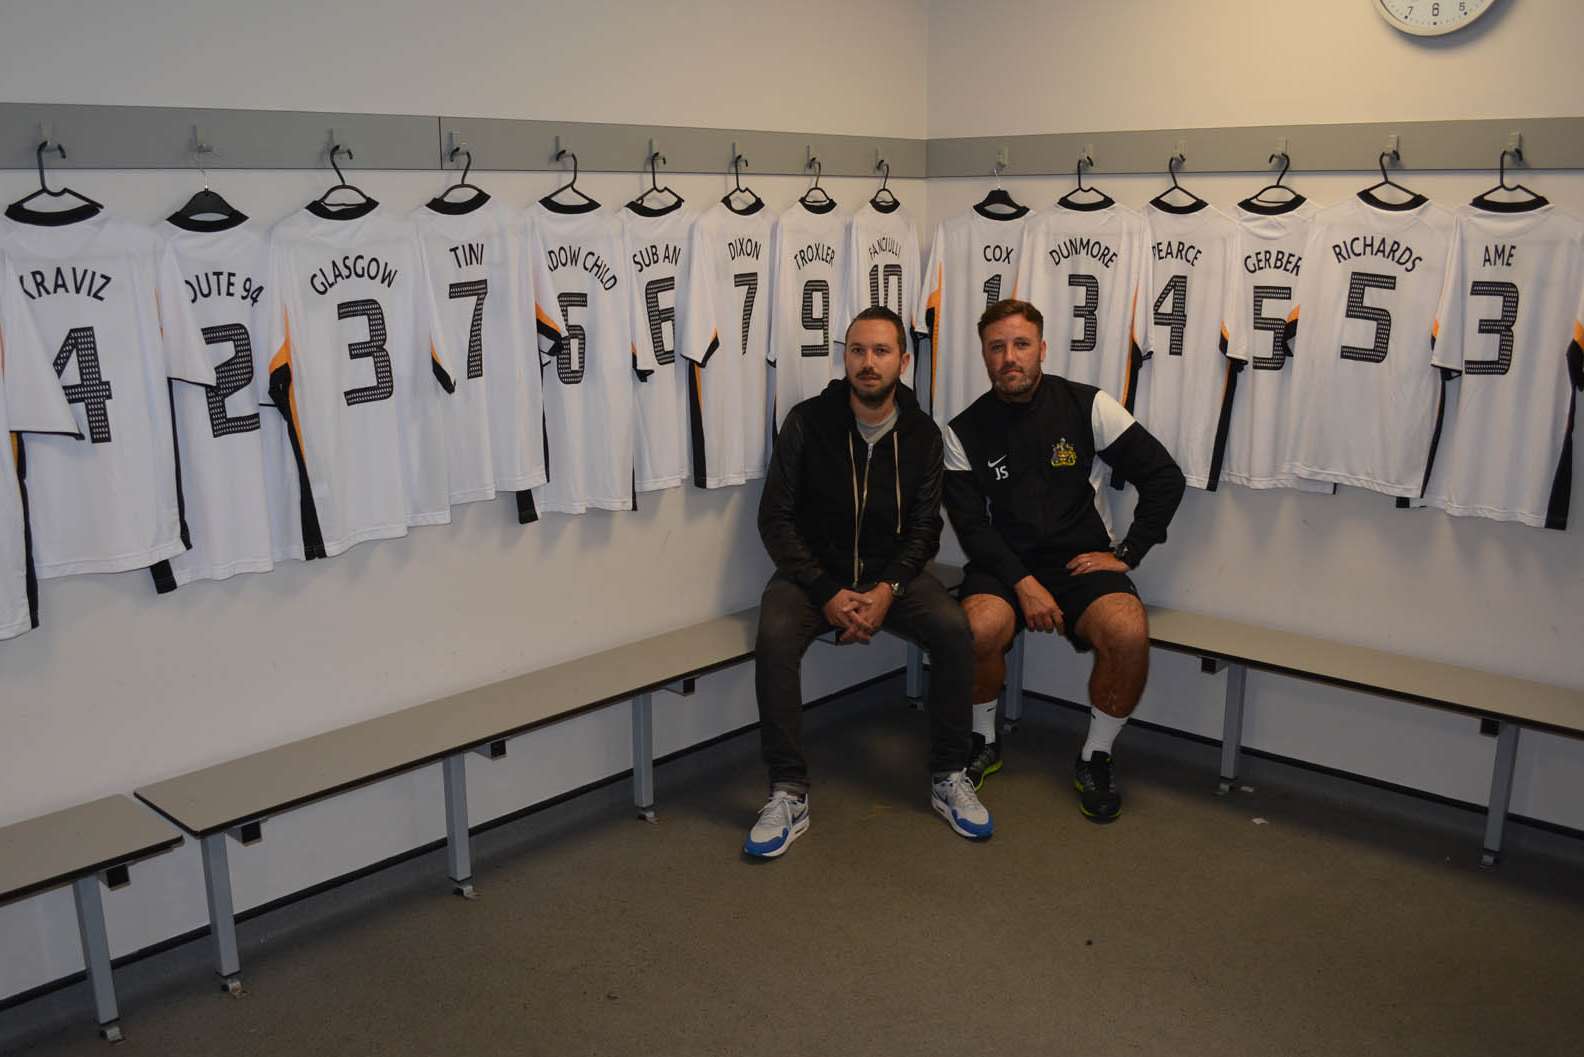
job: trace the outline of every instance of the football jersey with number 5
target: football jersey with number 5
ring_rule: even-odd
[[[821,392],[831,379],[845,376],[840,351],[847,321],[843,281],[846,275],[847,218],[832,202],[811,207],[796,201],[781,214],[773,239],[770,361],[775,367],[775,417],[777,428],[793,405]]]
[[[1402,498],[1420,496],[1438,438],[1443,394],[1442,379],[1430,360],[1437,330],[1436,315],[1449,255],[1456,242],[1455,218],[1448,210],[1423,200],[1406,208],[1386,208],[1355,197],[1319,211],[1304,255],[1298,290],[1299,320],[1292,361],[1296,399],[1293,446],[1285,470],[1309,479],[1366,488]]]
[[[540,202],[531,208],[530,250],[545,381],[544,401],[549,463],[548,482],[535,492],[541,510],[580,515],[588,509],[631,510],[635,503],[634,436],[635,386],[642,375],[658,369],[650,345],[632,341],[628,281],[623,278],[624,242],[618,217],[604,208],[556,205],[553,209]]]
[[[7,218],[0,222],[0,248],[16,269],[23,304],[48,351],[84,441],[56,435],[25,440],[26,474],[37,573],[40,578],[145,568],[186,550],[171,415],[173,383],[216,384],[209,356],[187,342],[167,343],[161,324],[180,334],[193,326],[185,301],[160,304],[160,285],[179,287],[174,260],[154,231],[109,216],[90,206],[62,215],[79,218],[53,226],[37,226]]]
[[[1555,529],[1566,528],[1572,477],[1571,439],[1577,388],[1584,388],[1584,223],[1550,205],[1525,210],[1496,212],[1465,205],[1459,212],[1459,248],[1448,270],[1433,363],[1461,374],[1453,389],[1455,414],[1432,473],[1425,503],[1457,515],[1473,515]]]
[[[271,310],[269,390],[272,403],[287,413],[302,489],[303,536],[308,558],[335,556],[361,541],[405,536],[408,526],[450,521],[444,400],[455,386],[443,336],[439,328],[415,228],[409,219],[364,204],[338,210],[315,203],[277,223],[271,233],[271,286],[278,308]]]

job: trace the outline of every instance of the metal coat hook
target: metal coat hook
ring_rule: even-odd
[[[1082,180],[1082,176],[1083,172],[1086,167],[1092,168],[1095,164],[1092,156],[1088,151],[1078,154],[1075,165],[1075,174],[1077,190],[1085,190]]]
[[[809,159],[804,169],[814,168],[815,173],[814,180],[810,190],[819,189],[819,183],[822,173],[822,164],[820,160],[817,156],[810,155]]]
[[[466,158],[464,169],[459,181],[459,186],[466,185],[473,161],[472,151],[463,145],[457,145],[450,150],[448,160],[454,164],[459,154],[464,154]]]
[[[741,182],[741,168],[749,165],[748,159],[739,153],[734,153],[732,165],[735,181],[735,190],[739,192],[744,192]]]
[[[1276,187],[1282,187],[1282,181],[1288,173],[1291,162],[1290,155],[1284,150],[1270,154],[1267,164],[1274,164],[1280,159],[1281,168],[1274,182],[1271,186]]]
[[[52,144],[49,139],[45,137],[38,145],[36,149],[36,158],[40,188],[51,195],[58,193],[50,191],[46,183],[43,157],[46,151],[51,150],[58,151],[60,158],[64,160],[67,156],[64,146],[58,143]]]
[[[648,159],[648,163],[651,170],[651,190],[658,190],[657,167],[657,162],[668,164],[667,158],[657,150],[651,150]]]
[[[1186,163],[1186,158],[1184,153],[1180,149],[1170,157],[1168,161],[1168,172],[1173,189],[1181,189],[1177,179],[1177,169]]]
[[[570,157],[572,161],[572,172],[571,179],[566,186],[569,187],[575,186],[578,176],[578,162],[577,155],[568,149],[564,148],[559,148],[553,156],[553,161],[560,162],[565,158]]]
[[[345,178],[336,161],[337,154],[344,153],[349,160],[356,160],[352,150],[338,143],[332,143],[329,154],[329,161],[336,174],[339,181],[344,184]]]

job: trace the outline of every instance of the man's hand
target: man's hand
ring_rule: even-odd
[[[1014,587],[1026,626],[1032,630],[1043,632],[1064,632],[1063,615],[1051,594],[1030,574],[1018,581]]]
[[[823,616],[831,626],[847,633],[854,627],[854,614],[863,606],[865,596],[851,589],[841,588],[822,608]]]
[[[855,642],[867,644],[880,630],[893,599],[889,584],[881,583],[866,592],[857,593],[858,604],[851,614],[852,621],[839,640],[844,643]]]
[[[1066,567],[1071,574],[1080,575],[1098,571],[1129,572],[1129,566],[1107,550],[1079,554],[1070,561]]]

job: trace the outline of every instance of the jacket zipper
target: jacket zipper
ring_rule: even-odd
[[[870,468],[873,461],[873,446],[869,445],[869,453],[866,462],[861,497],[856,469],[856,460],[851,431],[847,435],[854,501],[856,510],[853,551],[853,571],[852,586],[857,587],[861,574],[861,561],[859,553],[859,545],[862,523],[867,504]]]

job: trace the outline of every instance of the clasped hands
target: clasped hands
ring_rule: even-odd
[[[839,642],[843,644],[854,642],[867,644],[881,628],[893,599],[890,586],[882,582],[863,593],[844,587],[823,606],[823,615],[831,626],[841,631]]]

